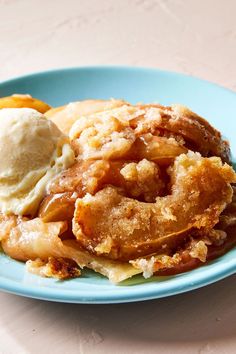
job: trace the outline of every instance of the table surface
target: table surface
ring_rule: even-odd
[[[236,90],[236,23],[235,19],[236,5],[235,0],[109,0],[0,0],[0,81],[12,77],[35,71],[68,66],[111,64],[121,64],[137,66],[149,66],[186,73],[206,79]],[[111,305],[77,305],[53,303],[19,297],[3,293],[0,294],[0,354],[16,354],[67,353],[72,354],[115,353],[142,353],[221,354],[235,353],[236,339],[236,276],[232,276],[227,279],[196,291],[164,299],[133,304]]]

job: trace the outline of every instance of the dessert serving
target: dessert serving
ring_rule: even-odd
[[[156,104],[131,104],[122,100],[89,100],[70,103],[61,107],[52,108],[47,104],[28,95],[14,95],[0,99],[0,240],[3,251],[12,258],[25,262],[28,270],[38,275],[62,279],[83,276],[82,269],[89,268],[109,278],[111,282],[118,283],[137,274],[142,274],[146,279],[154,274],[163,275],[177,274],[203,265],[208,261],[221,255],[236,244],[236,174],[232,167],[229,143],[222,138],[220,133],[205,120],[182,105],[177,104],[167,107]]]

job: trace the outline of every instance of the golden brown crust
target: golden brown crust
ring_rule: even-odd
[[[61,129],[70,134],[71,141],[77,156],[76,164],[57,176],[48,187],[48,195],[44,198],[38,213],[39,217],[32,220],[11,216],[7,217],[0,215],[0,237],[4,251],[13,258],[25,261],[29,260],[28,268],[37,274],[64,279],[80,275],[77,265],[82,268],[86,266],[107,276],[113,281],[117,282],[141,272],[147,277],[155,273],[162,275],[179,273],[191,269],[224,252],[236,241],[235,233],[236,219],[236,199],[233,195],[231,184],[236,182],[236,175],[230,166],[221,162],[230,160],[229,146],[209,123],[185,107],[180,105],[165,107],[153,104],[132,106],[122,101],[91,100],[71,104],[48,111],[47,117],[57,121]]]
[[[131,264],[139,270],[142,270],[147,277],[148,277],[154,274],[159,275],[172,275],[177,274],[191,270],[210,260],[219,257],[236,245],[236,209],[230,207],[233,203],[232,201],[223,212],[219,222],[215,227],[207,233],[206,232],[197,236],[193,234],[188,242],[183,244],[171,253],[166,255],[156,255],[131,261]],[[233,199],[236,197],[235,189]]]
[[[156,203],[145,203],[125,197],[113,187],[108,187],[99,192],[95,196],[87,195],[83,198],[77,198],[76,207],[73,222],[73,231],[78,241],[91,252],[112,258],[125,260],[160,251],[164,244],[171,247],[193,229],[210,230],[218,222],[220,213],[231,200],[232,196],[232,189],[229,184],[235,181],[235,174],[230,166],[221,164],[220,158],[203,158],[198,154],[182,155],[176,159],[174,166],[170,171],[172,186],[172,194],[164,197],[158,197]],[[214,183],[211,182],[214,175]]]
[[[63,280],[75,278],[80,276],[81,272],[78,268],[78,266],[75,261],[72,260],[67,258],[57,257],[58,258],[53,257],[49,257],[47,261],[42,261],[41,259],[37,259],[33,261],[29,260],[28,262],[27,260],[27,269],[32,273],[37,274],[44,277],[50,277],[55,278],[59,280]]]
[[[225,144],[220,135],[209,123],[185,107],[178,105],[167,107],[156,105],[124,106],[80,118],[73,127],[70,134],[79,159],[77,164],[58,177],[49,188],[50,195],[46,198],[40,209],[40,216],[48,221],[64,219],[66,215],[60,210],[72,210],[68,213],[70,220],[76,199],[78,198],[74,221],[74,232],[84,247],[96,254],[103,254],[107,257],[125,260],[150,252],[157,252],[161,251],[162,242],[153,240],[140,240],[140,247],[136,244],[132,245],[132,237],[128,238],[127,245],[113,242],[119,228],[114,220],[107,221],[107,217],[125,197],[133,198],[123,208],[120,218],[127,219],[125,212],[129,214],[134,208],[139,216],[135,221],[140,229],[135,234],[143,233],[151,219],[155,219],[155,214],[159,215],[153,204],[149,208],[142,202],[154,202],[158,196],[164,196],[172,191],[172,197],[176,192],[176,197],[171,205],[170,196],[166,196],[166,206],[162,206],[162,210],[169,226],[168,237],[169,247],[174,247],[180,240],[184,240],[193,228],[201,228],[210,229],[217,223],[219,215],[225,206],[230,200],[230,189],[229,184],[234,178],[232,170],[226,166],[220,166],[220,160],[205,160],[198,156],[196,166],[196,176],[192,176],[187,189],[187,181],[184,185],[185,191],[180,199],[175,189],[176,177],[173,171],[174,167],[169,169],[169,177],[166,168],[177,160],[180,154],[186,154],[187,150],[184,145],[191,145],[196,151],[200,151],[206,155],[217,154],[223,159],[228,159],[229,155],[224,148]],[[200,204],[200,193],[205,203],[205,208],[194,222],[181,224],[181,214],[186,213],[185,205],[189,203],[188,198],[194,194],[193,203]],[[94,218],[87,219],[87,196],[83,198],[87,192],[94,196],[95,205]],[[220,170],[224,171],[219,179],[219,184],[212,192],[211,183],[212,176],[217,179]],[[130,225],[126,224],[119,232],[118,238],[123,241]],[[107,223],[105,230],[100,228],[102,221],[95,218],[98,213]],[[210,199],[209,190],[214,194],[218,194],[218,204]],[[201,177],[197,164],[205,166],[205,171]],[[174,205],[179,203],[180,213],[173,213]],[[106,188],[107,184],[121,189],[119,190]],[[178,229],[170,229],[172,224],[178,224]],[[117,200],[114,205],[110,204],[110,199]],[[195,208],[189,217],[194,218]],[[76,197],[71,197],[73,192],[77,193]],[[220,194],[228,189],[228,194]],[[56,211],[56,200],[59,206]],[[83,230],[90,230],[88,234]],[[189,170],[185,175],[191,174]],[[211,167],[215,164],[216,169]]]

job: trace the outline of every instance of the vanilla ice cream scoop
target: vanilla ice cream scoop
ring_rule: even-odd
[[[37,212],[38,207],[46,192],[46,188],[48,183],[54,176],[74,163],[75,157],[67,136],[62,133],[54,123],[35,110],[27,108],[19,108],[15,109],[9,108],[0,110],[0,211],[5,214],[28,215],[33,215]]]

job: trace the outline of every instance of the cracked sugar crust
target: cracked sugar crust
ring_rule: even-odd
[[[235,182],[235,173],[229,165],[222,165],[220,158],[202,158],[199,153],[192,153],[180,155],[175,161],[174,165],[169,170],[172,187],[170,195],[157,198],[155,203],[144,203],[125,196],[112,186],[104,188],[93,196],[89,194],[82,198],[77,198],[73,224],[73,231],[78,241],[90,251],[96,253],[95,248],[109,236],[112,240],[109,254],[106,249],[106,256],[115,259],[127,260],[159,251],[162,244],[167,244],[171,247],[176,246],[183,237],[192,230],[203,230],[207,231],[213,228],[218,221],[221,213],[232,198],[232,190],[230,183]],[[214,175],[214,184],[211,182]]]

